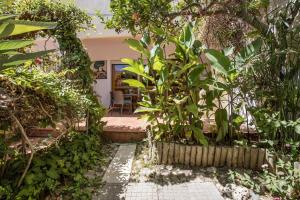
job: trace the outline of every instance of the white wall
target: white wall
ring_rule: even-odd
[[[112,38],[106,37],[108,38],[103,38],[83,39],[82,42],[88,53],[92,61],[106,60],[107,64],[107,79],[100,79],[95,83],[93,87],[101,102],[105,107],[109,107],[110,105],[111,94],[110,93],[112,90],[112,64],[120,64],[123,62],[119,61],[123,58],[138,58],[139,54],[130,49],[124,41],[125,38],[119,37],[110,37]]]
[[[106,62],[107,66],[107,79],[97,79],[93,86],[93,88],[98,97],[98,99],[107,109],[110,105],[111,96],[110,92],[112,91],[112,69],[111,62],[110,60]]]

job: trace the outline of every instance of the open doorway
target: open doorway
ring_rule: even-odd
[[[136,107],[137,107],[137,103],[139,98],[139,92],[137,88],[130,87],[129,85],[123,82],[124,80],[129,79],[138,79],[138,75],[128,72],[124,70],[124,68],[129,66],[125,64],[112,64],[112,81],[111,102],[111,112],[112,112],[116,110],[120,110],[121,115],[125,109],[128,113],[132,114]]]

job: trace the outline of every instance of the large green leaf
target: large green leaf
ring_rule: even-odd
[[[124,82],[122,83],[127,83],[130,87],[143,88],[144,90],[145,86],[142,82],[141,82],[135,79],[127,79],[122,81]]]
[[[17,49],[25,47],[29,45],[33,44],[34,41],[32,40],[8,40],[4,41],[0,41],[0,51],[14,50]]]
[[[134,60],[130,58],[124,58],[120,60],[122,61],[120,62],[122,62],[131,66],[136,64],[137,62]],[[141,68],[141,70],[144,70],[144,68]]]
[[[135,113],[144,113],[151,112],[149,113],[156,112],[160,111],[162,110],[158,108],[146,107],[138,107],[135,111]]]
[[[200,76],[204,70],[205,69],[204,65],[198,65],[192,69],[188,75],[188,80],[190,85],[193,86],[198,86],[196,85],[200,84]]]
[[[230,63],[230,59],[226,56],[220,52],[216,50],[212,49],[208,49],[205,54],[206,56],[210,62],[213,68],[217,71],[227,76],[230,69],[231,64]]]
[[[190,104],[186,106],[186,109],[196,117],[198,117],[198,106],[195,104]]]
[[[228,125],[227,110],[225,109],[217,109],[215,113],[215,120],[217,127],[218,131],[218,135],[216,139],[217,141],[221,141],[226,135],[228,132]]]
[[[32,60],[36,58],[37,57],[43,56],[49,53],[55,51],[53,50],[47,50],[49,51],[45,51],[30,53],[22,54],[18,54],[11,56],[2,57],[0,63],[0,70],[6,69],[6,68],[19,65],[24,63],[30,60]]]
[[[169,74],[168,68],[163,68],[160,72],[160,76],[158,81],[157,83],[159,86],[164,85],[167,80],[168,80]]]
[[[4,15],[0,16],[0,23],[2,23],[10,19],[13,19],[17,16],[15,15]]]
[[[125,58],[127,59],[122,59],[122,62],[128,64],[129,66],[124,68],[125,71],[128,71],[136,74],[146,78],[151,81],[153,82],[154,80],[153,78],[145,73],[145,69],[144,65],[139,62],[135,61],[136,60]]]
[[[195,37],[193,33],[193,25],[190,23],[188,23],[184,28],[184,29],[180,37],[180,40],[186,47],[191,48],[193,46],[195,39]]]
[[[56,25],[56,23],[48,22],[37,22],[18,20],[8,20],[1,24],[0,25],[0,38],[16,35],[29,32],[43,30],[47,29],[51,29],[55,27]]]
[[[152,59],[156,57],[157,55],[160,59],[163,58],[163,49],[159,46],[161,45],[157,44],[155,45],[154,45],[152,49],[150,51],[150,58]]]
[[[150,56],[150,54],[143,46],[140,42],[140,41],[134,39],[128,38],[130,39],[126,39],[126,41],[131,49],[140,53],[148,57]]]
[[[208,142],[203,132],[200,128],[194,126],[190,126],[190,127],[194,133],[195,138],[203,145],[207,146],[208,144]]]
[[[153,66],[153,70],[155,70],[159,72],[161,71],[164,65],[164,64],[158,56],[155,56]]]
[[[11,50],[7,51],[0,51],[0,55],[3,56],[8,55],[12,56],[10,55],[22,54],[22,53],[17,51]]]
[[[294,128],[296,133],[299,134],[300,134],[300,124],[297,124]]]
[[[223,121],[227,121],[228,120],[227,117],[227,113],[226,109],[217,109],[215,113],[215,118],[216,124],[217,126],[221,126],[221,125]]]

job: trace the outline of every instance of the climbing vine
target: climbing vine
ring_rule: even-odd
[[[22,1],[16,5],[15,13],[18,13],[19,19],[25,20],[38,21],[46,21],[57,22],[57,25],[55,29],[42,32],[41,35],[44,37],[51,37],[57,40],[59,47],[60,52],[62,56],[62,60],[61,69],[76,69],[76,74],[74,78],[80,78],[83,87],[88,87],[92,82],[92,76],[90,67],[91,63],[90,59],[81,42],[77,35],[78,32],[86,30],[93,27],[92,22],[91,24],[92,18],[88,14],[78,8],[74,5],[70,4],[65,4],[54,1],[40,0],[32,0],[28,1]]]
[[[75,79],[79,81],[79,87],[82,87],[87,95],[92,100],[93,104],[87,111],[88,125],[89,131],[99,131],[101,128],[101,117],[103,110],[93,92],[91,85],[93,81],[93,75],[90,67],[92,63],[77,34],[82,31],[93,28],[92,19],[88,14],[72,4],[66,4],[54,1],[42,0],[30,0],[28,1],[21,1],[15,5],[15,12],[18,13],[19,19],[37,21],[46,21],[57,22],[57,27],[53,30],[48,30],[40,33],[43,37],[56,39],[59,45],[59,50],[61,54],[61,62],[60,69],[72,69],[74,72],[66,76],[70,79]]]
[[[82,177],[84,171],[99,155],[95,156],[99,149],[99,132],[102,128],[101,117],[103,116],[104,110],[93,93],[91,85],[93,79],[90,67],[91,61],[76,33],[92,27],[91,18],[87,14],[71,4],[66,4],[45,0],[30,0],[26,1],[6,2],[5,7],[0,8],[0,14],[12,14],[14,23],[18,21],[31,25],[35,22],[55,22],[55,28],[45,30],[38,29],[30,31],[23,31],[21,35],[8,35],[2,42],[11,43],[15,41],[23,41],[24,45],[16,45],[14,54],[26,56],[31,50],[29,47],[37,37],[56,39],[59,45],[58,51],[45,57],[35,58],[38,56],[33,56],[23,62],[16,63],[11,67],[1,71],[0,80],[0,199],[38,199],[54,192],[62,184],[67,186],[70,181],[76,184],[72,190],[73,194],[80,196],[81,188],[84,181]],[[59,130],[63,133],[50,144],[45,144],[41,142],[33,143],[27,136],[28,131],[32,126],[41,127],[51,126],[55,127],[59,123],[64,127]],[[77,134],[73,137],[72,131],[76,122],[84,118],[88,118],[88,129],[87,134]],[[41,145],[44,150],[40,151]]]

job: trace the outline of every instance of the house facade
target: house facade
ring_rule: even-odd
[[[127,66],[120,61],[124,58],[130,58],[135,59],[139,57],[138,53],[130,49],[125,41],[125,39],[133,37],[129,33],[123,32],[119,34],[112,30],[106,29],[104,24],[100,20],[95,13],[100,12],[106,17],[112,16],[110,12],[110,0],[72,0],[79,8],[86,11],[89,15],[93,17],[93,23],[97,28],[94,30],[88,30],[84,32],[78,33],[78,35],[81,40],[83,45],[88,53],[90,58],[93,63],[91,67],[95,74],[95,80],[93,86],[95,92],[100,102],[107,108],[111,105],[112,91],[117,90],[123,90],[125,93],[132,92],[130,88],[122,83],[122,79],[126,78],[122,69]],[[40,38],[36,40],[35,50],[58,49],[59,45],[52,39]],[[70,2],[70,0],[59,0],[63,2]]]
[[[109,9],[110,0],[76,0],[75,2],[78,7],[82,9],[87,11],[87,13],[93,17],[93,22],[96,26],[96,30],[90,30],[83,33],[79,33],[79,36],[90,57],[93,62],[93,66],[92,67],[96,73],[94,86],[94,90],[102,104],[106,107],[109,107],[111,103],[111,92],[117,89],[127,90],[127,88],[122,84],[121,80],[123,71],[122,68],[127,67],[121,61],[122,58],[138,58],[138,54],[129,48],[125,41],[126,38],[130,38],[132,36],[128,33],[123,33],[125,32],[119,34],[112,30],[105,29],[105,25],[101,23],[99,18],[95,15],[97,11],[101,12],[106,18],[111,16]]]

